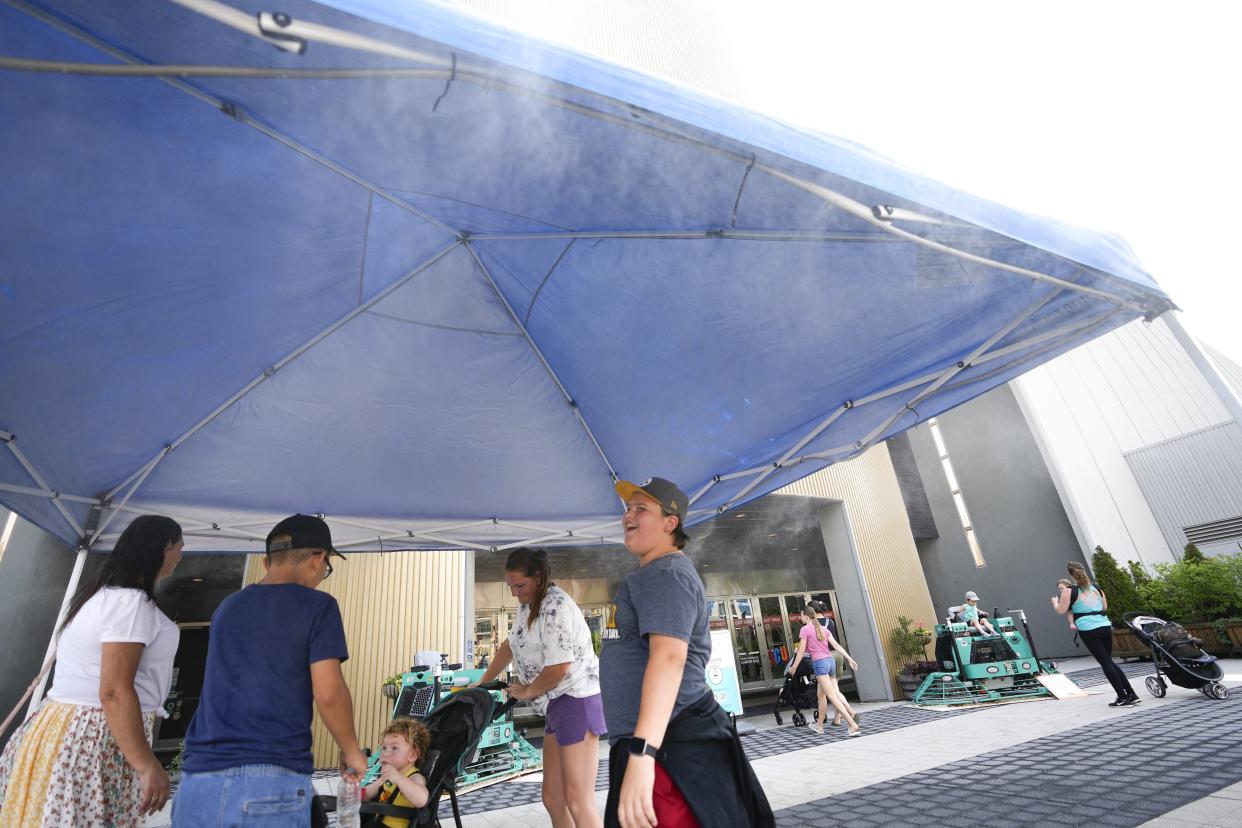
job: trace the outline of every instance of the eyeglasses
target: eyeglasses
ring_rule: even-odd
[[[325,558],[326,570],[323,576],[325,580],[332,575],[334,570],[330,560],[330,555],[325,551]]]

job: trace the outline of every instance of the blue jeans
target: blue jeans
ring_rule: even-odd
[[[206,773],[183,773],[173,803],[172,825],[176,828],[232,828],[236,826],[262,826],[273,828],[306,828],[310,822],[310,805],[314,792],[310,776],[272,765],[247,765]]]

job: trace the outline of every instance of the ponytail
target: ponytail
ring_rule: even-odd
[[[550,568],[546,550],[527,547],[520,547],[509,554],[504,565],[505,571],[516,572],[524,576],[536,578],[537,588],[535,596],[531,602],[527,625],[529,631],[539,614],[548,589],[552,584],[550,580]]]
[[[823,625],[819,622],[816,616],[815,611],[812,607],[807,606],[802,609],[801,613],[804,618],[809,618],[809,623],[813,625],[816,633],[816,639],[821,642],[826,641],[826,632]]]
[[[1067,571],[1080,590],[1086,590],[1090,588],[1091,584],[1086,568],[1080,562],[1072,561],[1067,564]]]

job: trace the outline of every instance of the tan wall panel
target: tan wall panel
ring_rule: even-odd
[[[930,628],[936,623],[936,616],[886,444],[878,444],[859,457],[829,467],[781,489],[777,493],[819,497],[844,501],[850,525],[861,563],[862,575],[869,592],[877,628],[891,675],[895,676],[902,666],[888,652],[888,637],[899,615],[922,621]]]
[[[355,725],[361,745],[374,747],[391,714],[391,702],[381,695],[380,684],[385,676],[409,668],[417,650],[436,650],[449,653],[449,662],[459,662],[463,657],[461,636],[463,585],[469,553],[457,551],[358,553],[337,564],[334,573],[320,588],[338,599],[351,658],[343,664],[343,674],[353,696]],[[316,712],[313,727],[313,758],[316,767],[335,767],[338,757],[334,741]],[[263,576],[262,556],[249,557],[246,584],[259,580]],[[467,633],[473,635],[473,618],[466,625]]]

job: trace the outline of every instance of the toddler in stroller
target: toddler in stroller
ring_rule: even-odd
[[[504,682],[496,681],[457,692],[432,709],[422,720],[430,736],[426,753],[418,762],[427,789],[427,798],[424,807],[413,808],[373,801],[362,801],[360,811],[364,828],[384,825],[384,817],[408,821],[409,828],[439,828],[438,806],[441,797],[446,791],[449,795],[457,828],[462,826],[456,793],[457,778],[475,751],[486,728],[494,721],[503,717],[516,701],[512,699],[498,705],[490,690],[504,688]],[[316,798],[324,811],[334,811],[336,807],[335,797],[320,796]],[[327,824],[326,815],[322,822],[312,819],[312,825]]]
[[[801,710],[806,707],[812,710],[812,720],[817,719],[817,685],[810,658],[803,658],[799,664],[795,674],[786,673],[782,687],[778,694],[774,710],[774,714],[777,724],[783,724],[783,718],[780,711],[783,704],[794,709],[792,720],[794,725],[800,727],[805,725],[807,721]]]
[[[1152,657],[1156,675],[1145,678],[1146,688],[1157,698],[1166,696],[1167,688],[1161,670],[1177,686],[1198,690],[1210,698],[1223,699],[1228,697],[1229,691],[1221,682],[1223,672],[1216,658],[1201,649],[1202,641],[1192,636],[1179,624],[1165,621],[1157,617],[1138,613],[1126,613],[1122,619],[1141,641],[1152,648]]]

